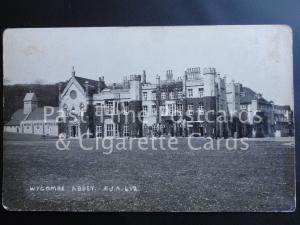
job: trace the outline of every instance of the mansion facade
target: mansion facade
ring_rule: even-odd
[[[165,80],[157,74],[155,84],[147,81],[146,70],[141,74],[124,77],[123,82],[106,85],[104,77],[95,80],[83,78],[76,75],[74,68],[70,79],[65,83],[59,83],[59,107],[55,109],[60,112],[58,120],[54,123],[55,127],[53,135],[64,133],[72,139],[83,135],[89,137],[137,137],[166,135],[171,136],[185,136],[240,137],[289,136],[293,135],[293,113],[289,106],[276,106],[273,102],[265,100],[262,96],[234,81],[227,82],[226,77],[217,73],[215,68],[206,68],[202,70],[198,68],[189,68],[185,71],[183,76],[174,79],[172,70],[167,70]],[[4,127],[4,131],[15,132],[8,122]],[[24,98],[24,109],[34,102],[29,103]],[[263,119],[257,123],[255,117],[259,115]],[[21,120],[19,125],[27,120]],[[23,128],[18,129],[23,132]]]
[[[162,80],[158,74],[156,77],[156,82],[153,84],[147,81],[145,70],[141,75],[131,75],[128,77],[124,77],[123,83],[119,84],[114,83],[110,86],[105,85],[104,77],[100,77],[98,81],[81,78],[76,76],[74,70],[72,76],[65,87],[60,87],[59,99],[60,107],[68,119],[60,124],[60,132],[65,132],[68,136],[75,137],[84,133],[89,136],[102,137],[127,137],[158,136],[162,135],[177,136],[188,136],[192,134],[196,136],[226,136],[231,135],[229,127],[225,124],[219,125],[216,121],[215,111],[222,110],[227,111],[227,95],[233,95],[236,93],[226,93],[226,78],[220,76],[214,68],[205,68],[202,75],[199,68],[190,68],[185,71],[185,76],[174,79],[172,70],[166,71],[166,79]],[[205,123],[204,112],[208,110],[212,112],[209,116],[210,123]],[[83,122],[77,119],[72,120],[70,115],[74,115],[78,118],[84,118]],[[235,86],[239,84],[231,84]]]

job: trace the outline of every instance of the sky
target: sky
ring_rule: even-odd
[[[68,80],[71,75],[73,65],[77,76],[98,80],[98,76],[104,76],[106,83],[121,82],[124,76],[128,76],[132,74],[141,74],[142,70],[146,70],[148,81],[154,82],[157,73],[165,80],[166,70],[173,70],[174,78],[183,75],[185,70],[190,67],[200,67],[202,71],[206,67],[215,67],[219,74],[226,75],[227,81],[234,80],[262,94],[268,100],[272,100],[277,104],[294,106],[293,93],[292,30],[287,26],[194,26],[160,27],[123,27],[89,28],[60,28],[6,29],[3,35],[3,56],[4,82],[9,84],[24,83],[54,83]]]

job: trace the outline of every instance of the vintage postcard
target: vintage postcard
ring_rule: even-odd
[[[194,26],[148,27],[67,28],[7,29],[3,34],[4,85],[3,90],[3,207],[8,210],[93,211],[241,212],[271,212],[294,211],[296,206],[293,75],[292,30],[284,25],[255,26]]]

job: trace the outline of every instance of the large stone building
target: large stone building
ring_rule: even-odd
[[[243,125],[244,129],[241,131],[242,136],[254,137],[277,136],[292,136],[294,132],[293,117],[293,112],[289,106],[282,106],[274,105],[274,101],[268,101],[259,93],[254,92],[252,89],[245,87],[241,87],[241,96],[240,101],[241,109],[245,116]]]
[[[190,68],[185,71],[184,76],[174,80],[172,71],[168,70],[166,74],[166,80],[161,80],[159,76],[156,77],[156,84],[150,84],[143,81],[142,88],[143,125],[143,136],[148,135],[167,134],[173,136],[185,136],[192,135],[202,136],[206,135],[210,136],[214,136],[218,135],[223,136],[228,132],[227,127],[217,126],[216,119],[216,112],[219,110],[227,111],[226,94],[225,79],[220,77],[216,72],[214,68],[205,68],[202,76],[200,68]],[[212,111],[206,115],[210,122],[207,122],[205,118],[205,112]]]
[[[118,84],[114,84],[106,87],[103,76],[98,81],[85,79],[75,76],[75,71],[65,87],[60,89],[60,107],[64,113],[65,117],[64,121],[60,123],[60,132],[65,132],[69,136],[73,137],[87,133],[88,136],[105,137],[109,136],[114,137],[120,137],[129,136],[133,137],[167,135],[174,136],[186,136],[190,135],[201,136],[227,136],[229,131],[227,125],[219,125],[216,121],[216,111],[221,110],[227,112],[227,102],[226,83],[225,78],[221,78],[214,68],[206,68],[201,75],[200,68],[190,68],[185,71],[184,76],[175,80],[172,71],[168,70],[166,74],[166,79],[162,80],[157,74],[156,79],[156,83],[152,84],[146,80],[146,73],[144,70],[142,75],[131,75],[129,78],[125,77],[122,85]],[[210,122],[206,122],[204,111],[212,111],[207,115]]]
[[[199,67],[187,69],[182,76],[178,76],[175,80],[172,70],[167,70],[165,80],[157,74],[155,84],[147,81],[146,70],[140,75],[132,75],[125,77],[122,83],[114,83],[108,86],[102,76],[97,80],[88,79],[77,76],[73,67],[72,75],[68,82],[59,84],[59,107],[54,110],[60,112],[59,117],[52,125],[56,126],[51,128],[51,135],[57,135],[64,132],[68,137],[76,137],[84,135],[90,137],[134,137],[167,135],[172,136],[199,136],[226,137],[230,136],[245,137],[281,136],[292,135],[293,124],[292,111],[288,106],[276,106],[271,102],[266,101],[262,96],[234,81],[227,82],[225,77],[216,72],[216,68],[205,68],[201,71]],[[35,94],[27,94],[24,100],[24,109],[22,114],[18,111],[14,114],[13,118],[5,127],[5,131],[40,134],[48,133],[46,124],[40,120],[41,111],[37,106],[37,100]],[[42,130],[37,131],[34,124],[39,124]],[[256,120],[258,115],[263,119],[258,124]]]

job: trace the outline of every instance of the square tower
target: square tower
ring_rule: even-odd
[[[27,114],[31,112],[38,107],[38,101],[36,96],[35,93],[34,93],[31,92],[26,94],[23,100],[24,104],[24,114]]]

